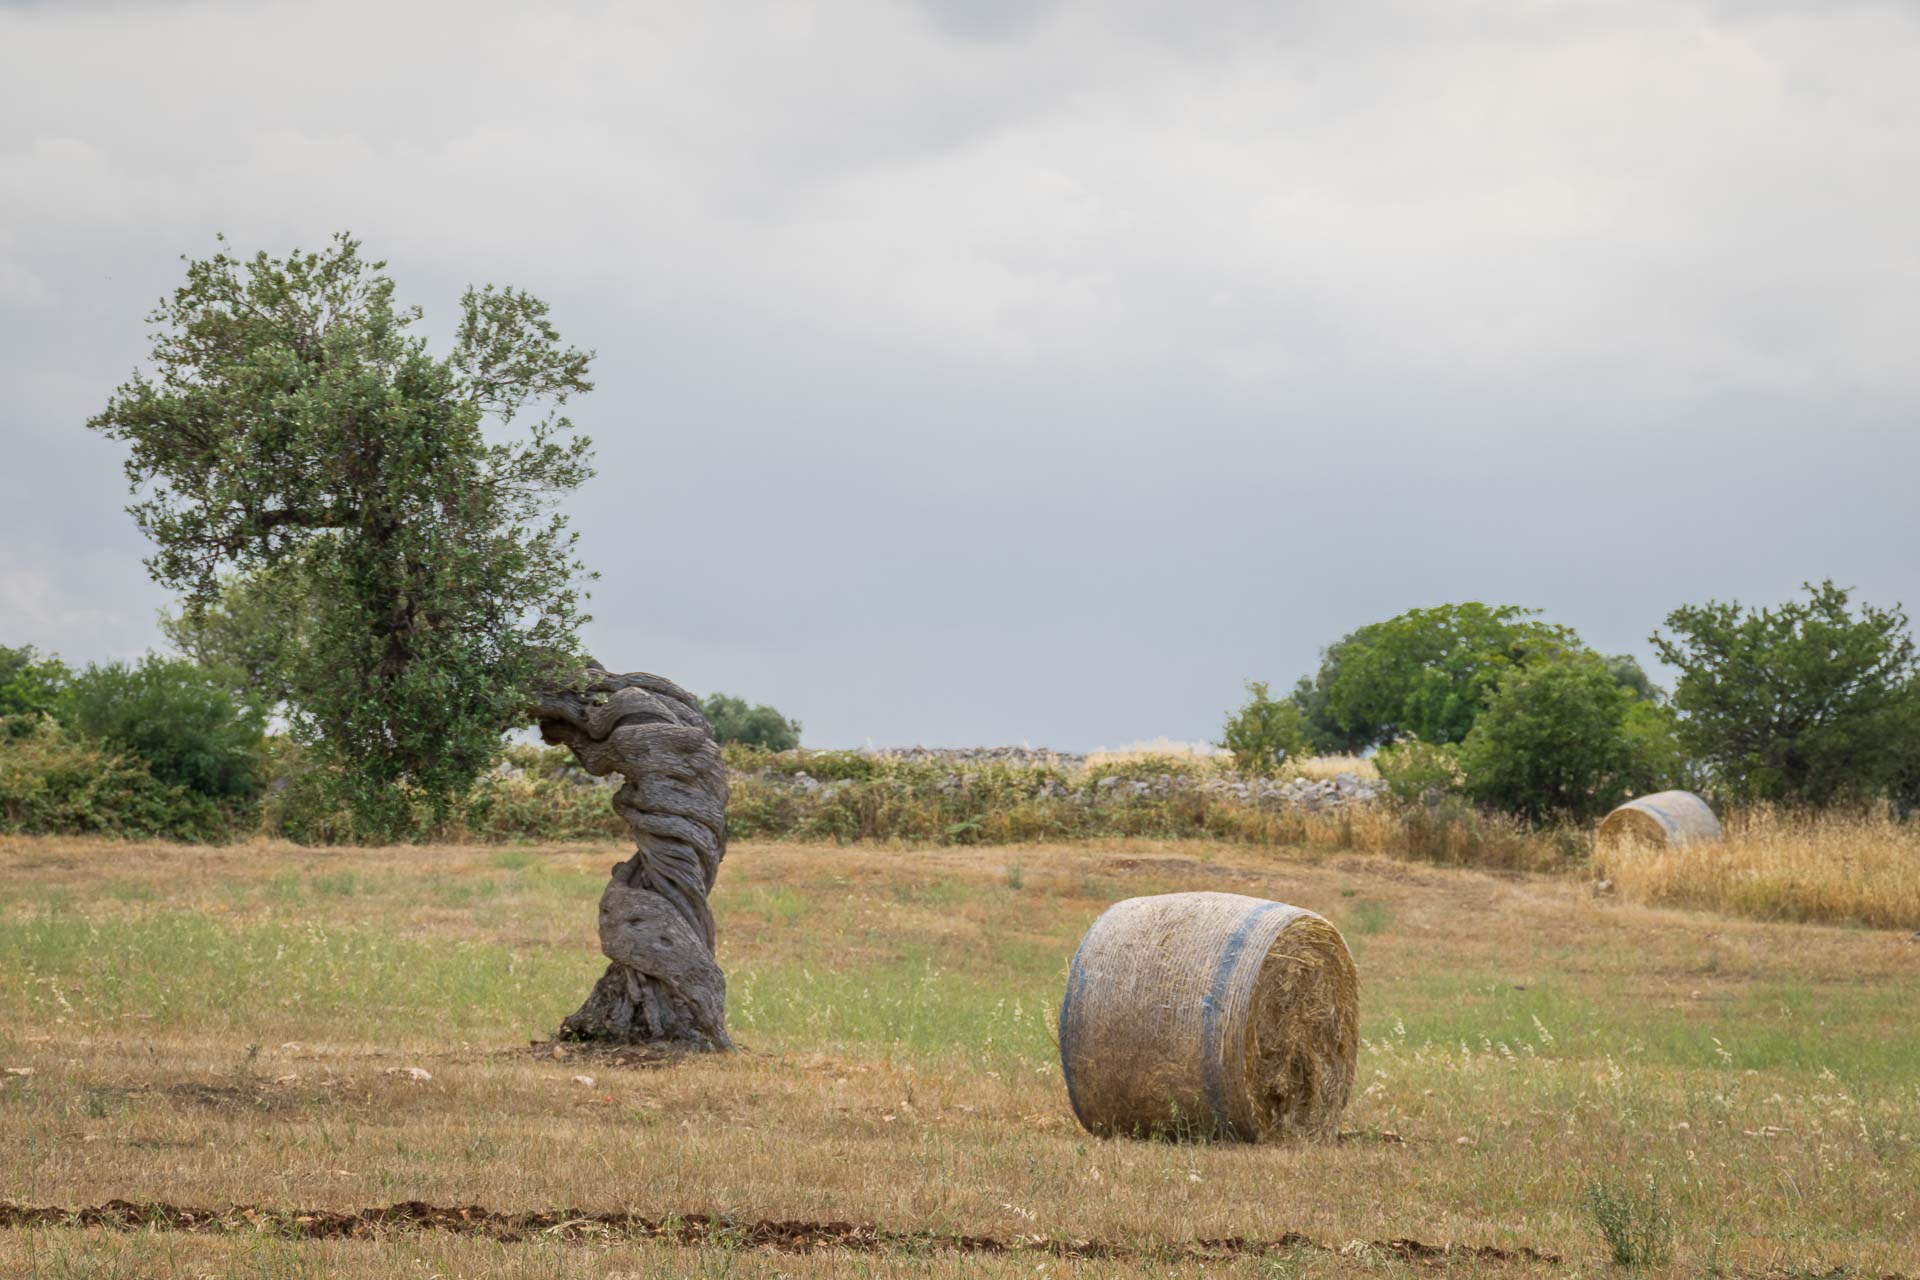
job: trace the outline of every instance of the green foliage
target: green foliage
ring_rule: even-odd
[[[1602,658],[1615,682],[1629,690],[1638,701],[1656,703],[1664,702],[1666,696],[1665,691],[1655,684],[1636,658],[1627,654],[1606,656]]]
[[[161,783],[195,792],[217,802],[245,800],[258,788],[258,755],[264,735],[265,715],[261,708],[237,699],[222,681],[191,661],[149,655],[136,664],[91,665],[71,678],[60,698],[58,717],[71,729],[136,754]]]
[[[1307,732],[1300,709],[1293,702],[1271,698],[1266,682],[1247,681],[1248,701],[1226,721],[1220,745],[1232,754],[1236,767],[1241,773],[1253,776],[1272,776],[1284,761],[1298,759],[1308,750]]]
[[[563,517],[547,514],[552,502],[590,476],[588,446],[558,409],[587,389],[590,354],[563,346],[539,299],[512,289],[467,290],[450,355],[436,358],[415,330],[421,311],[395,307],[393,281],[344,234],[319,253],[189,261],[184,284],[154,312],[153,373],[136,373],[88,425],[132,447],[125,470],[139,499],[129,509],[157,546],[148,568],[159,583],[189,592],[180,627],[205,636],[206,653],[262,670],[258,683],[287,702],[294,731],[316,748],[366,831],[410,831],[420,805],[442,818],[499,753],[501,731],[524,720],[529,689],[574,669],[581,571]],[[298,620],[281,646],[260,631]]]
[[[1636,701],[1628,706],[1621,727],[1629,745],[1633,766],[1629,781],[1631,792],[1638,794],[1673,788],[1700,790],[1705,785],[1696,762],[1681,739],[1679,718],[1671,705],[1663,702]]]
[[[1920,812],[1920,674],[1907,681],[1890,715],[1892,723],[1892,745],[1885,762],[1888,797],[1895,812],[1907,819]]]
[[[776,755],[739,753],[729,788],[728,829],[735,839],[826,841],[898,841],[933,844],[995,844],[1136,837],[1213,839],[1256,844],[1348,849],[1442,863],[1528,869],[1559,867],[1572,852],[1554,835],[1543,835],[1508,815],[1483,812],[1463,802],[1417,805],[1359,804],[1316,813],[1303,806],[1268,804],[1237,796],[1227,762],[1196,764],[1197,779],[1119,764],[1070,772],[1043,764],[916,759],[800,751]],[[864,767],[825,782],[838,760],[851,758]],[[791,779],[803,771],[822,786],[795,785]]]
[[[791,776],[802,772],[823,782],[869,778],[883,768],[883,760],[859,751],[845,750],[822,751],[793,749],[778,753],[769,753],[758,747],[735,742],[722,745],[723,758],[730,770]]]
[[[1446,793],[1456,788],[1461,781],[1460,748],[1452,744],[1436,745],[1413,739],[1406,739],[1379,749],[1372,758],[1375,767],[1393,795],[1400,800],[1422,799],[1433,793]]]
[[[176,650],[223,678],[253,702],[270,707],[291,703],[295,695],[289,677],[301,667],[301,645],[312,630],[307,581],[300,558],[292,557],[245,575],[223,574],[211,598],[186,601],[177,612],[162,612],[159,628]]]
[[[31,732],[35,718],[53,714],[70,672],[56,656],[39,656],[33,646],[11,647],[0,645],[0,718],[8,721],[8,734],[19,736]]]
[[[228,834],[228,816],[208,797],[158,781],[140,760],[64,728],[45,715],[0,720],[8,732],[0,735],[0,834],[99,835],[214,840]]]
[[[702,710],[712,726],[717,741],[724,746],[734,744],[775,752],[790,751],[798,747],[802,727],[799,721],[785,718],[773,707],[766,705],[749,706],[744,700],[716,692],[703,701]]]
[[[408,822],[426,837],[443,841],[596,840],[627,837],[629,830],[610,805],[614,786],[587,777],[566,749],[517,744],[507,748],[502,766],[484,775],[443,817],[436,817],[425,800],[416,798]],[[272,782],[261,808],[260,831],[303,844],[351,844],[384,842],[384,832],[360,825],[353,811],[340,802],[341,786],[329,773],[337,767],[295,741],[271,739]]]
[[[1851,607],[1850,592],[1827,581],[1804,585],[1808,597],[1768,609],[1744,609],[1736,602],[1681,607],[1666,618],[1671,636],[1657,632],[1650,638],[1662,659],[1681,671],[1674,694],[1683,744],[1709,764],[1717,784],[1738,800],[1814,805],[1861,800],[1901,788],[1915,723],[1916,660],[1907,618],[1900,608]]]
[[[606,783],[589,778],[567,749],[522,745],[509,748],[502,768],[486,775],[474,789],[458,821],[461,835],[491,841],[526,839],[543,841],[627,838],[631,831],[611,806],[617,777]]]
[[[1344,659],[1359,637],[1357,632],[1348,635],[1322,651],[1320,666],[1314,675],[1299,678],[1291,697],[1302,716],[1311,750],[1324,754],[1357,755],[1375,743],[1377,725],[1363,724],[1350,728],[1342,721],[1335,718],[1331,705],[1332,690],[1340,684]]]
[[[1633,1268],[1662,1265],[1672,1258],[1674,1230],[1672,1205],[1651,1177],[1638,1187],[1605,1178],[1588,1184],[1583,1195],[1583,1205],[1607,1245],[1611,1262],[1618,1267]]]
[[[1586,820],[1604,813],[1635,792],[1654,789],[1667,780],[1650,776],[1658,742],[1657,721],[1637,720],[1631,733],[1627,721],[1636,704],[1631,689],[1616,680],[1606,661],[1587,653],[1570,653],[1508,670],[1459,752],[1466,790],[1475,799],[1532,820],[1555,818]]]
[[[1297,685],[1293,700],[1307,718],[1309,732],[1318,748],[1354,752],[1409,736],[1434,744],[1463,743],[1505,671],[1534,660],[1582,647],[1577,635],[1568,628],[1537,621],[1537,611],[1472,602],[1415,610],[1360,628],[1324,652],[1319,672]]]
[[[270,737],[265,754],[267,779],[260,807],[259,828],[263,834],[309,845],[356,843],[358,839],[352,811],[340,800],[344,789],[334,775],[334,767],[320,761],[315,753],[288,736]]]

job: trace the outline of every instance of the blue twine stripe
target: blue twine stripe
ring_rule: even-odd
[[[1262,902],[1248,912],[1227,944],[1218,963],[1210,989],[1203,1000],[1200,1050],[1203,1090],[1219,1130],[1230,1133],[1232,1129],[1219,1049],[1219,1009],[1228,997],[1231,979],[1240,956],[1259,921],[1272,911],[1284,909],[1283,903]]]
[[[1670,837],[1678,834],[1678,826],[1674,818],[1661,808],[1648,802],[1645,798],[1638,802],[1642,809],[1655,817]]]
[[[1084,977],[1080,959],[1087,943],[1098,929],[1099,923],[1097,919],[1077,947],[1071,962],[1069,974],[1059,1013],[1058,1042],[1063,1077],[1068,1093],[1070,1106],[1083,1128],[1087,1127],[1075,1091],[1069,1042],[1070,1010]]]

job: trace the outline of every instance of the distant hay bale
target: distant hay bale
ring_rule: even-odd
[[[1211,891],[1130,898],[1111,907],[1092,924],[1074,956],[1058,1021],[1062,1067],[1075,1116],[1092,1133],[1223,1137],[1251,1141],[1290,1136],[1324,1137],[1333,1134],[1355,1077],[1358,1042],[1358,978],[1349,951],[1335,926],[1309,910],[1241,895]]]
[[[1596,843],[1602,847],[1629,842],[1674,849],[1722,839],[1721,825],[1705,801],[1693,793],[1675,790],[1639,797],[1616,808],[1603,819],[1596,832]]]

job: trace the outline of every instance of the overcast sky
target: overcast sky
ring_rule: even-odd
[[[146,351],[144,314],[215,235],[279,253],[351,228],[443,330],[466,283],[507,282],[546,297],[565,337],[598,350],[597,389],[573,416],[597,442],[600,471],[575,506],[585,559],[601,573],[586,641],[603,662],[778,704],[816,745],[1022,743],[1068,748],[1214,736],[1248,676],[1289,686],[1331,639],[1404,608],[1470,599],[1538,606],[1603,650],[1636,652],[1671,607],[1712,597],[1772,603],[1827,575],[1880,603],[1920,600],[1920,4],[1862,0],[1504,0],[863,4],[0,2],[0,637],[85,661],[143,652],[167,596],[146,580],[115,446],[82,427]]]

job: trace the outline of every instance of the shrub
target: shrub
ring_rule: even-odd
[[[739,772],[764,773],[792,776],[803,772],[821,781],[863,779],[873,776],[881,767],[882,761],[859,751],[839,750],[832,751],[791,749],[775,753],[760,747],[737,742],[723,746],[722,753],[729,769]]]
[[[722,745],[738,744],[770,751],[788,751],[798,748],[801,730],[800,722],[786,718],[768,705],[749,706],[744,700],[716,692],[703,701],[702,709],[713,728],[716,740]]]
[[[506,748],[503,766],[483,776],[443,818],[436,819],[431,798],[417,792],[402,793],[410,809],[404,826],[415,838],[452,841],[579,840],[628,836],[628,828],[610,806],[615,783],[589,778],[566,749],[514,744]],[[260,831],[304,844],[351,844],[389,841],[391,830],[357,823],[352,809],[342,801],[337,768],[290,737],[269,739],[270,778],[261,808]]]
[[[1247,702],[1226,721],[1220,745],[1232,754],[1236,768],[1242,773],[1254,776],[1269,776],[1277,772],[1283,761],[1300,758],[1307,751],[1307,733],[1300,709],[1292,701],[1272,699],[1266,682],[1248,681],[1245,686],[1250,696]]]
[[[1632,1268],[1665,1263],[1671,1258],[1674,1230],[1671,1205],[1652,1178],[1637,1187],[1610,1180],[1598,1180],[1587,1185],[1583,1197],[1584,1206],[1608,1246],[1610,1261],[1617,1266]]]
[[[258,826],[263,834],[285,838],[301,844],[342,844],[356,842],[352,811],[340,800],[340,787],[331,768],[315,759],[300,743],[282,734],[268,739],[262,754],[265,777]]]
[[[137,754],[161,783],[195,792],[219,803],[246,800],[258,790],[259,756],[266,716],[260,708],[238,700],[220,679],[190,661],[149,655],[137,664],[92,665],[69,680],[60,697],[58,715],[64,723],[82,733]]]
[[[1451,745],[1436,746],[1412,738],[1381,748],[1373,758],[1375,768],[1394,796],[1402,800],[1423,799],[1434,793],[1444,793],[1455,789],[1461,781],[1459,748]]]
[[[0,833],[61,835],[90,834],[206,840],[222,839],[229,831],[228,815],[208,797],[158,781],[138,759],[68,730],[44,716],[7,718],[0,753]]]
[[[490,841],[524,839],[547,840],[578,840],[628,836],[629,829],[610,804],[619,778],[604,782],[589,777],[565,747],[514,746],[507,749],[505,767],[484,776],[471,792],[458,823],[460,835]]]
[[[1604,662],[1590,654],[1570,653],[1508,672],[1460,750],[1466,791],[1475,799],[1533,820],[1560,818],[1583,820],[1603,814],[1650,781],[1645,761],[1636,756],[1636,749],[1652,754],[1652,724],[1636,724],[1636,735],[1628,732],[1628,715],[1634,704],[1632,692],[1617,681]]]

